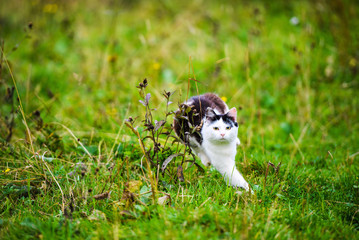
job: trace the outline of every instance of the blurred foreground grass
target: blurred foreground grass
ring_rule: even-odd
[[[0,237],[12,239],[25,238],[123,238],[131,237],[164,238],[328,238],[358,238],[359,220],[359,140],[358,110],[359,30],[358,4],[353,1],[279,1],[271,3],[264,1],[195,1],[191,3],[183,1],[35,1],[7,1],[0,9],[0,36],[2,43],[0,78],[0,166],[1,170]],[[238,195],[235,190],[227,187],[219,174],[208,168],[205,173],[184,163],[184,183],[179,184],[175,172],[180,162],[170,162],[168,174],[158,174],[158,197],[167,204],[156,204],[152,200],[148,170],[142,164],[142,156],[136,137],[123,125],[125,118],[138,116],[137,126],[144,117],[144,107],[140,104],[137,86],[145,77],[149,80],[148,92],[152,95],[151,106],[157,109],[155,119],[161,120],[167,104],[162,96],[163,90],[175,91],[169,110],[175,110],[178,103],[197,93],[195,82],[191,81],[188,93],[188,78],[197,79],[199,93],[214,92],[227,99],[227,105],[239,108],[241,146],[238,150],[237,165],[256,192],[252,195]],[[30,134],[26,130],[14,83],[17,87]]]

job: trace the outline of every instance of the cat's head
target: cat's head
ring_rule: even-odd
[[[227,113],[223,114],[218,114],[211,108],[207,108],[203,126],[202,129],[202,133],[203,139],[207,139],[209,141],[213,143],[229,143],[237,140],[238,131],[237,114],[236,108],[230,109]]]

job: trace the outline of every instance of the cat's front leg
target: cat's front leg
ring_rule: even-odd
[[[228,183],[234,187],[239,187],[244,189],[247,191],[249,191],[249,186],[245,179],[243,177],[239,172],[234,165],[233,166],[227,167],[223,169],[220,169],[223,171],[220,171],[221,173],[225,178]]]
[[[207,167],[209,167],[211,164],[210,160],[206,154],[207,153],[201,152],[200,152],[197,154],[198,156],[201,160],[202,164],[206,166]]]
[[[247,191],[249,191],[249,186],[245,179],[243,177],[235,167],[233,170],[233,172],[230,181],[231,185],[235,187],[240,187],[246,190]]]
[[[239,146],[240,145],[240,141],[238,137],[236,140],[236,146]]]

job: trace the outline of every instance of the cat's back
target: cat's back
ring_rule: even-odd
[[[191,132],[187,121],[189,121],[192,126],[196,127],[201,126],[202,120],[205,116],[206,111],[208,107],[212,108],[214,110],[219,114],[225,114],[228,110],[228,108],[224,101],[214,93],[206,93],[199,96],[192,96],[187,102],[183,103],[191,108],[191,111],[186,113],[182,113],[184,115],[175,117],[174,122],[174,129],[177,135],[184,141],[184,132]],[[198,132],[192,133],[196,138],[198,142],[202,142],[202,138]],[[177,111],[176,115],[180,113],[181,111]]]
[[[200,118],[202,121],[202,119],[205,115],[206,109],[209,107],[213,109],[219,113],[217,114],[225,114],[228,110],[228,108],[224,101],[214,93],[206,93],[204,94],[199,96],[195,96],[189,99],[189,100],[186,105],[193,106],[192,108],[195,109],[197,113],[200,113]]]

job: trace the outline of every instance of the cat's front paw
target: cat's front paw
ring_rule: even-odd
[[[211,162],[206,160],[201,159],[202,164],[206,166],[207,167],[211,166]]]
[[[237,186],[232,186],[238,190],[240,190],[236,192],[239,193],[241,193],[240,189],[241,190],[245,190],[245,192],[249,193],[254,194],[254,192],[250,187],[248,184],[249,183],[244,183],[244,184]]]
[[[250,191],[252,194],[253,192],[250,188],[248,183],[246,182],[240,186],[238,186],[248,192]]]
[[[250,192],[250,187],[249,185],[239,173],[238,174],[238,175],[233,176],[232,181],[232,186],[238,189],[239,188],[243,189],[248,192],[249,190]]]
[[[242,187],[241,189],[237,189],[237,191],[235,193],[239,195],[248,194],[248,193],[253,194],[254,194],[254,191],[252,189],[243,191]]]

